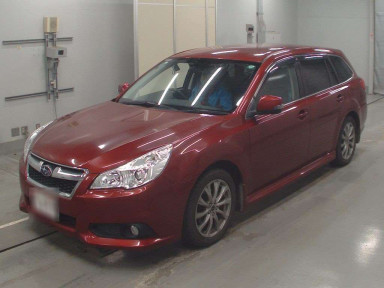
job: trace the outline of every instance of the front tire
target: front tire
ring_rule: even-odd
[[[356,121],[352,117],[348,116],[344,121],[339,135],[336,151],[336,159],[332,163],[333,165],[341,167],[349,164],[353,158],[356,148],[357,132],[357,128]]]
[[[206,172],[197,182],[191,193],[187,206],[184,219],[183,236],[183,241],[185,244],[197,247],[207,247],[219,241],[224,235],[227,230],[235,208],[235,184],[232,178],[226,171],[220,169],[217,169]]]

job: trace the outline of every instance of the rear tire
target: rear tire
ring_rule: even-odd
[[[349,164],[353,158],[356,149],[357,131],[357,127],[356,122],[353,117],[348,116],[344,121],[341,130],[339,134],[338,141],[336,149],[336,159],[331,163],[335,166],[341,167]]]
[[[223,238],[229,226],[235,207],[235,184],[231,176],[226,171],[219,169],[215,169],[207,172],[198,180],[190,195],[185,212],[183,230],[183,242],[189,246],[200,247],[208,247]]]

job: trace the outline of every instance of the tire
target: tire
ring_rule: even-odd
[[[198,180],[190,195],[185,212],[183,230],[183,243],[194,247],[208,247],[223,238],[228,228],[235,209],[235,184],[231,176],[226,171],[219,169],[215,169],[207,172]],[[209,195],[212,196],[210,201]]]
[[[332,163],[334,166],[341,167],[348,165],[352,160],[355,153],[356,148],[357,132],[358,134],[356,122],[352,117],[348,116],[344,121],[341,129],[339,135],[336,150],[336,159]]]

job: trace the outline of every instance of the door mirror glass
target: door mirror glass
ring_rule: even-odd
[[[130,86],[130,84],[126,82],[127,83],[120,84],[118,87],[118,93],[121,94],[125,93],[128,89]]]
[[[257,106],[257,113],[262,115],[269,114],[277,114],[281,112],[282,111],[282,107],[283,101],[281,97],[270,95],[266,95],[261,97]]]

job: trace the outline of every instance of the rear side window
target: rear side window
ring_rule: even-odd
[[[329,57],[336,71],[338,77],[339,83],[344,82],[352,77],[353,73],[346,62],[340,57],[335,56],[331,56]]]
[[[303,83],[305,90],[305,96],[310,95],[321,91],[331,87],[333,83],[332,83],[328,67],[326,61],[323,57],[314,56],[310,56],[302,59],[300,62],[301,78],[302,76]]]

